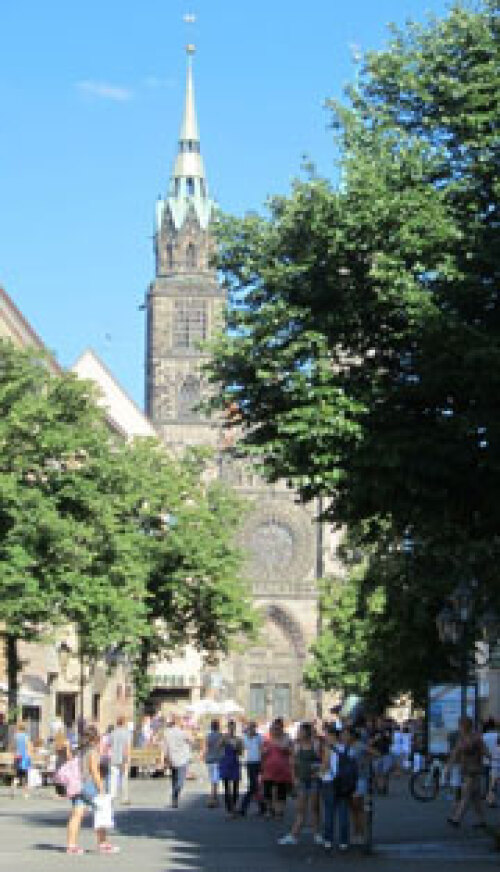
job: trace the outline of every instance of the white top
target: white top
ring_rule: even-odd
[[[183,730],[175,726],[168,728],[165,732],[165,751],[168,757],[170,764],[175,768],[189,764],[191,756],[191,750],[187,735]]]
[[[261,758],[262,737],[258,734],[251,736],[245,734],[243,737],[243,741],[245,752],[245,759],[247,763],[256,763],[260,762]]]
[[[331,751],[330,756],[329,769],[323,773],[322,778],[323,782],[332,782],[336,776],[338,772],[338,758],[340,754],[345,752],[345,746],[341,745],[337,745],[335,749]]]

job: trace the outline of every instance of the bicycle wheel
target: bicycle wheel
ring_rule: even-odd
[[[439,789],[439,777],[436,772],[431,769],[425,769],[412,774],[410,781],[410,791],[413,798],[421,802],[428,802],[436,799]]]

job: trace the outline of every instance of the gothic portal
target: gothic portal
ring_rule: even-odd
[[[213,245],[210,228],[215,206],[210,198],[202,156],[195,107],[192,64],[193,47],[188,47],[186,98],[176,158],[166,199],[158,200],[155,237],[156,276],[147,293],[146,411],[168,445],[177,451],[191,445],[209,445],[220,454],[216,472],[252,504],[242,535],[247,556],[246,577],[263,616],[263,631],[259,643],[250,650],[232,656],[220,667],[229,690],[250,715],[265,718],[275,715],[298,718],[314,713],[314,701],[302,685],[302,671],[309,646],[317,632],[317,579],[322,573],[329,552],[320,526],[314,522],[314,509],[297,504],[293,493],[283,485],[268,486],[246,466],[232,460],[222,448],[218,423],[202,417],[195,407],[208,388],[202,373],[204,357],[199,344],[210,337],[222,318],[225,296],[209,263]]]

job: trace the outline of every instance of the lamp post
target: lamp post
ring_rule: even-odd
[[[477,579],[472,579],[468,582],[464,580],[458,584],[437,616],[436,621],[438,631],[441,641],[455,645],[459,648],[459,661],[461,696],[461,718],[467,717],[467,691],[471,667],[475,668],[477,662],[476,647],[481,638],[490,643],[498,638],[499,628],[499,617],[496,612],[490,609],[478,612],[476,591],[478,587]],[[480,665],[486,666],[490,660],[488,655]]]
[[[467,692],[469,677],[469,657],[470,649],[474,643],[474,638],[471,634],[471,622],[473,607],[473,585],[463,581],[454,590],[445,605],[438,614],[436,621],[439,635],[441,640],[459,646],[459,660],[461,695],[461,701],[460,710],[462,719],[467,715]]]

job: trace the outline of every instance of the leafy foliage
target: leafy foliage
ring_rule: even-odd
[[[319,495],[332,497],[328,517],[361,531],[364,548],[376,548],[378,564],[391,561],[406,535],[416,544],[439,600],[462,573],[480,579],[479,593],[499,599],[496,581],[500,542],[500,515],[496,496],[500,483],[500,442],[499,167],[500,21],[497,2],[486,0],[473,9],[455,6],[446,18],[393,31],[388,49],[367,54],[357,84],[348,90],[349,104],[330,103],[342,157],[342,184],[339,191],[316,177],[296,182],[289,196],[272,199],[268,218],[222,219],[220,226],[220,265],[230,288],[229,332],[217,340],[210,376],[225,389],[212,400],[215,407],[235,403],[239,414],[228,421],[244,429],[243,450],[260,458],[268,479],[287,478],[307,500]],[[429,599],[425,621],[433,624],[436,600]],[[405,624],[395,619],[396,638],[404,638]],[[410,595],[420,604],[420,589],[415,582]]]
[[[239,557],[234,535],[243,509],[217,484],[206,480],[204,458],[193,455],[181,460],[170,458],[161,444],[144,440],[129,446],[114,438],[95,402],[91,385],[65,373],[55,378],[35,351],[20,352],[4,341],[0,347],[0,617],[12,639],[36,639],[69,622],[77,626],[82,655],[95,656],[110,648],[127,650],[133,658],[141,657],[143,683],[150,653],[170,651],[189,642],[209,652],[227,649],[234,634],[253,628],[254,617],[239,577]],[[15,649],[11,647],[10,677],[15,684]]]

